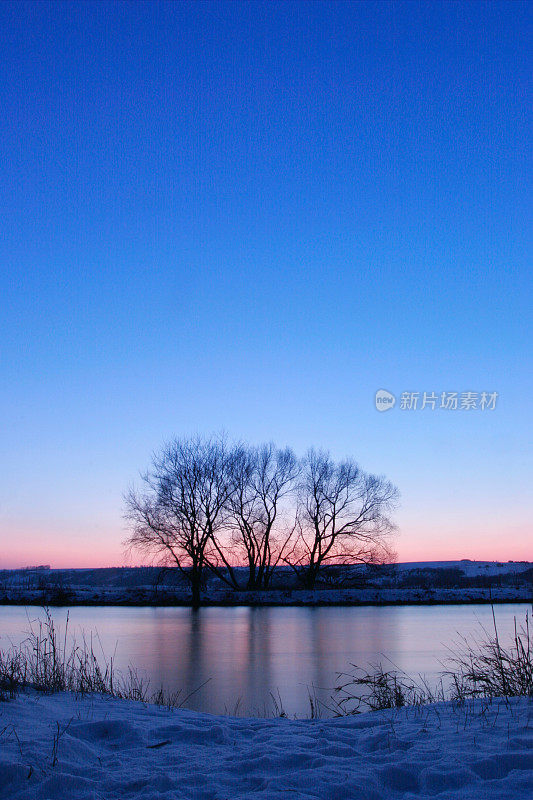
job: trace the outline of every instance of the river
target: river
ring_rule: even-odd
[[[322,713],[327,716],[329,701],[339,673],[349,671],[352,664],[364,667],[381,662],[387,670],[397,667],[415,678],[422,673],[433,683],[460,637],[483,638],[482,626],[493,631],[492,611],[489,605],[442,606],[288,607],[211,607],[193,611],[187,608],[151,607],[76,607],[69,611],[69,635],[79,641],[92,638],[93,647],[98,657],[113,658],[114,668],[123,671],[131,664],[154,691],[161,686],[169,692],[180,691],[186,707],[199,711],[270,717],[275,711],[274,696],[289,716],[309,716],[309,690],[323,703]],[[31,622],[43,618],[43,611],[34,607],[0,606],[0,648],[18,644],[26,637]],[[512,632],[515,617],[522,623],[528,604],[504,604],[494,608],[500,636],[506,642]],[[64,634],[67,609],[52,609],[55,626]]]

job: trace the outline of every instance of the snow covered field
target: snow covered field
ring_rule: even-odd
[[[227,800],[235,798],[274,800],[404,800],[433,797],[443,800],[475,798],[479,800],[527,800],[533,796],[533,703],[525,698],[455,707],[448,703],[327,720],[247,719],[210,716],[183,710],[172,711],[127,701],[96,697],[77,699],[70,694],[41,695],[30,693],[0,704],[0,799],[7,800],[114,800],[122,797],[147,800]]]
[[[378,569],[357,565],[337,566],[337,581],[323,582],[313,590],[301,589],[290,567],[277,567],[274,573],[273,586],[270,590],[251,591],[230,589],[215,576],[209,576],[201,601],[206,605],[308,605],[443,604],[491,602],[527,602],[531,600],[533,589],[533,566],[531,562],[466,561],[417,562],[401,563]],[[80,605],[190,605],[190,587],[177,570],[162,570],[153,567],[63,570],[41,567],[37,568],[0,571],[0,604],[69,606]],[[242,586],[246,585],[246,570],[239,566],[234,573],[242,575]]]

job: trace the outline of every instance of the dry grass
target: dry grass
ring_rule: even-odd
[[[524,623],[519,627],[515,617],[514,624],[514,635],[508,646],[504,646],[500,641],[493,608],[493,632],[484,631],[484,640],[477,644],[472,644],[463,638],[460,645],[450,659],[451,668],[446,674],[451,680],[453,686],[452,693],[454,698],[471,697],[503,697],[526,696],[533,697],[533,629],[530,622],[530,616],[527,612]]]
[[[472,642],[462,638],[458,646],[449,656],[449,668],[443,671],[436,688],[431,687],[422,677],[417,681],[398,669],[385,670],[381,664],[373,665],[370,671],[354,666],[353,672],[340,674],[334,697],[334,709],[337,714],[353,714],[362,711],[415,706],[444,701],[462,702],[477,697],[488,698],[526,696],[533,697],[533,629],[530,623],[530,616],[527,612],[524,623],[519,627],[515,617],[514,634],[510,644],[504,647],[500,639],[493,610],[493,632],[484,631],[481,642]]]
[[[13,698],[20,689],[29,688],[45,693],[68,691],[81,695],[96,693],[122,699],[137,700],[170,707],[181,707],[191,695],[182,697],[180,692],[169,694],[162,689],[151,693],[149,683],[130,666],[125,675],[117,672],[113,664],[113,658],[97,657],[95,653],[93,637],[78,644],[74,641],[69,645],[69,615],[62,636],[55,627],[50,611],[45,607],[43,621],[31,625],[28,637],[19,647],[13,647],[0,652],[0,699]]]

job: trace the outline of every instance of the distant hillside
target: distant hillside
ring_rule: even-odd
[[[486,575],[498,575],[512,573],[517,574],[525,571],[533,566],[533,562],[521,561],[510,561],[506,562],[488,561],[473,561],[469,559],[464,559],[457,561],[412,562],[404,562],[396,565],[396,569],[400,572],[405,572],[423,569],[460,569],[466,577],[472,577]]]

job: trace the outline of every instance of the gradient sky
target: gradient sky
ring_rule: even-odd
[[[1,369],[0,565],[98,566],[123,563],[122,493],[148,464],[151,452],[173,434],[224,430],[232,437],[291,445],[301,453],[311,444],[355,456],[366,469],[386,474],[401,490],[399,559],[531,559],[532,460],[531,99],[531,4],[515,3],[122,2],[0,3]],[[401,391],[495,391],[500,394],[494,411],[375,411],[374,394],[379,389]]]

